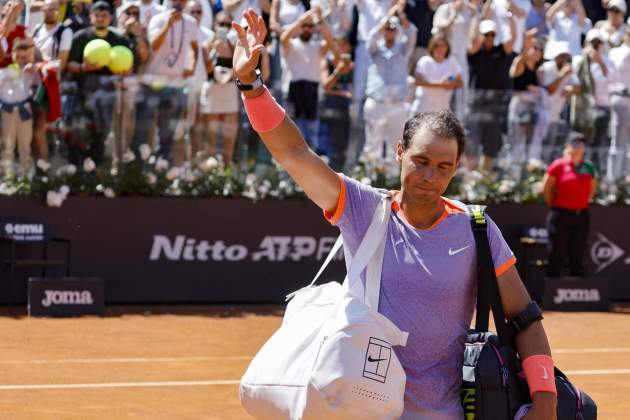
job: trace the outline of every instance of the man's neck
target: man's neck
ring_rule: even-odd
[[[393,48],[394,44],[395,41],[393,40],[386,40],[386,42],[385,43],[387,48],[389,49]]]
[[[108,28],[100,29],[94,28],[94,31],[97,36],[103,38],[107,36],[109,30]]]
[[[58,22],[54,21],[52,22],[45,22],[45,25],[46,29],[51,30],[55,28],[58,24]]]
[[[437,220],[441,217],[444,212],[445,208],[444,202],[441,198],[433,202],[422,203],[412,201],[412,199],[401,190],[398,199],[402,215],[409,224],[418,229],[427,229],[434,225]]]

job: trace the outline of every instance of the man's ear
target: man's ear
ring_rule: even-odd
[[[402,163],[402,156],[404,152],[403,148],[402,141],[398,141],[397,143],[396,150],[396,159],[398,163]]]

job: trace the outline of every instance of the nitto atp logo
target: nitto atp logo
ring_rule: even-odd
[[[599,232],[597,234],[597,240],[593,245],[591,249],[591,255],[592,261],[597,265],[595,273],[599,273],[618,259],[624,254],[624,251]]]

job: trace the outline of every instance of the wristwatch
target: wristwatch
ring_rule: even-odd
[[[237,77],[236,81],[236,85],[239,90],[244,91],[248,91],[256,89],[262,86],[263,86],[264,80],[263,82],[262,76],[260,70],[257,69],[255,70],[256,78],[253,83],[249,84],[245,84],[241,82]]]

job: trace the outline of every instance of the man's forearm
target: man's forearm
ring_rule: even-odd
[[[170,28],[170,24],[168,22],[161,30],[160,32],[151,43],[151,48],[153,51],[157,51],[163,44],[166,38],[168,32]]]

